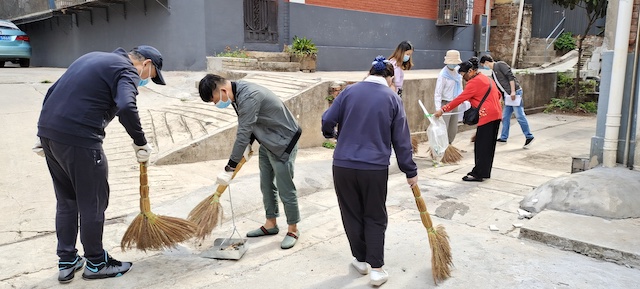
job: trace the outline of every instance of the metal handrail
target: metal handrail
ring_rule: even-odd
[[[555,31],[563,24],[566,19],[565,12],[565,10],[562,10],[562,15],[563,17],[556,26],[545,39],[545,43],[547,43],[549,39],[553,34],[554,36]],[[545,49],[545,51],[547,50],[564,31],[564,27],[553,39],[547,46]]]
[[[564,31],[565,29],[563,28],[552,40],[549,44],[548,42],[547,48],[546,46],[545,50],[549,50],[548,49],[557,39]],[[547,41],[546,39],[545,42]]]

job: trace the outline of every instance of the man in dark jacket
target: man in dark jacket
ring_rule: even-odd
[[[497,139],[498,142],[506,142],[509,136],[511,114],[515,113],[517,120],[526,139],[523,148],[528,148],[534,139],[534,137],[530,130],[528,122],[524,111],[523,92],[517,79],[512,72],[511,67],[506,63],[502,61],[494,62],[493,58],[489,55],[485,55],[480,58],[480,65],[485,69],[492,70],[492,77],[503,95],[504,99],[504,104],[502,120],[502,130],[500,138]]]
[[[217,184],[228,186],[236,167],[243,157],[248,160],[251,142],[255,139],[260,143],[259,156],[260,181],[266,218],[265,224],[259,228],[247,233],[247,237],[255,237],[278,234],[279,230],[275,219],[279,216],[278,194],[283,203],[288,226],[288,231],[281,245],[281,249],[289,249],[295,245],[300,234],[297,228],[297,224],[300,220],[300,216],[297,198],[297,191],[293,181],[294,173],[294,165],[297,152],[297,144],[302,132],[295,118],[279,97],[265,87],[245,81],[230,81],[218,75],[208,74],[199,82],[199,94],[204,102],[213,102],[217,108],[225,108],[232,104],[238,116],[238,125],[236,138],[228,164],[223,171],[217,176]]]
[[[104,250],[102,242],[105,213],[109,200],[108,164],[102,145],[106,127],[116,115],[132,139],[137,162],[147,162],[153,148],[147,142],[140,121],[136,101],[139,86],[143,86],[151,80],[156,84],[165,85],[161,72],[163,60],[159,51],[151,46],[139,46],[128,52],[121,48],[111,52],[93,52],[83,55],[71,64],[61,78],[52,85],[45,96],[38,124],[38,139],[33,151],[45,157],[52,178],[57,201],[56,212],[57,254],[59,258],[59,282],[64,283],[71,282],[76,272],[86,263],[83,278],[96,279],[120,276],[130,270],[132,263],[119,261],[113,258]],[[84,250],[84,258],[78,255],[76,245],[79,217],[80,237]]]

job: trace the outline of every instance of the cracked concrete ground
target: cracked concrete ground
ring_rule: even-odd
[[[520,231],[514,224],[527,224],[534,220],[520,219],[517,210],[523,197],[545,182],[570,173],[571,157],[588,153],[590,140],[595,131],[595,117],[536,114],[528,117],[536,140],[530,150],[521,149],[524,140],[515,121],[508,144],[498,144],[492,179],[481,183],[468,183],[460,180],[473,166],[473,146],[469,141],[472,131],[460,132],[453,145],[465,151],[463,160],[457,165],[434,166],[426,154],[428,143],[422,143],[415,159],[419,166],[420,187],[435,224],[443,224],[449,234],[455,266],[451,278],[440,284],[437,288],[640,288],[640,270],[562,250],[519,237]],[[331,149],[319,148],[299,150],[296,166],[296,184],[299,190],[302,220],[299,226],[302,235],[299,242],[292,250],[280,250],[279,244],[285,234],[248,240],[248,252],[238,261],[215,260],[201,257],[201,253],[210,248],[215,238],[227,237],[232,232],[231,199],[238,231],[242,234],[259,226],[264,217],[259,189],[257,160],[246,163],[222,201],[225,211],[223,222],[210,237],[201,242],[190,240],[171,250],[159,252],[120,251],[120,238],[138,212],[137,166],[131,151],[107,151],[108,158],[121,159],[110,168],[112,191],[104,240],[105,248],[118,259],[135,262],[132,271],[120,278],[91,281],[82,280],[80,274],[67,288],[368,288],[368,277],[360,275],[349,265],[351,258],[331,180]],[[40,68],[0,70],[0,135],[0,164],[0,209],[4,214],[0,221],[0,288],[58,288],[54,228],[55,202],[50,178],[43,160],[30,151],[35,136],[35,125],[43,95],[50,84],[40,83],[43,78],[54,79],[62,70]],[[385,261],[390,278],[383,288],[436,288],[431,278],[430,252],[427,235],[404,177],[393,165],[390,176],[388,201],[389,225],[386,237]],[[214,192],[216,174],[227,160],[216,160],[199,163],[149,167],[151,206],[154,213],[184,218],[199,201]],[[177,101],[146,89],[140,95],[140,105],[150,107]],[[114,121],[110,126],[106,141],[112,143],[123,142],[121,125]],[[186,73],[168,73],[164,77],[183,78]],[[554,227],[573,226],[561,221]],[[490,224],[496,226],[499,231],[489,231]],[[284,216],[278,221],[284,225]]]

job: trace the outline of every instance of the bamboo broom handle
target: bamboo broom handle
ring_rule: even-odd
[[[147,163],[142,163],[141,161],[140,166],[140,206],[141,212],[146,213],[151,212],[150,206],[149,193],[148,179],[147,170]]]
[[[236,175],[244,164],[246,163],[246,158],[245,160],[244,155],[236,167],[234,171],[231,179],[234,179]],[[219,185],[216,191],[216,194],[219,196],[226,190],[227,186],[228,185]],[[250,154],[251,155],[253,151],[251,151]]]
[[[426,229],[428,230],[433,228],[432,221],[426,207],[424,200],[421,195],[420,189],[419,189],[418,185],[416,185],[412,187],[412,191],[415,199],[416,204],[420,213],[421,219],[422,222]]]

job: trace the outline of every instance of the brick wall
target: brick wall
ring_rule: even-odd
[[[489,49],[494,59],[498,60],[502,60],[510,64],[512,59],[514,42],[517,25],[519,4],[496,4],[492,12],[491,18],[497,22],[497,26],[492,26],[490,34],[490,45]],[[532,17],[532,9],[530,5],[525,4],[524,8],[520,34],[520,40],[518,48],[518,54],[516,58],[516,63],[522,58],[523,54],[528,48],[531,39]]]
[[[635,0],[634,2],[630,33],[629,46],[629,52],[633,52],[635,48],[636,43],[636,34],[638,33],[637,28],[640,10],[640,0]]]
[[[306,0],[304,4],[343,9],[378,13],[408,17],[423,18],[433,20],[437,19],[438,5],[439,0],[409,0],[399,1],[377,0]],[[486,0],[474,0],[474,22],[477,14],[483,14]]]

